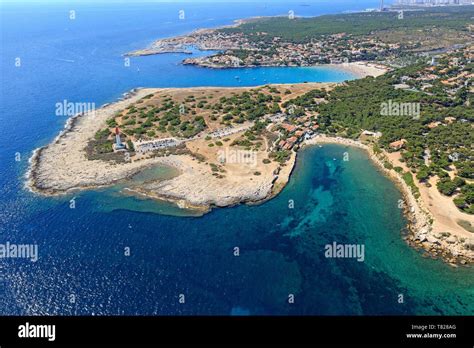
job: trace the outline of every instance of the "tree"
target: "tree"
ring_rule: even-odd
[[[450,196],[456,191],[457,187],[457,185],[449,178],[443,178],[437,183],[437,187],[440,193],[444,194],[442,195]]]
[[[135,150],[133,143],[130,139],[128,140],[127,141],[127,147],[129,151],[134,152]]]
[[[429,168],[425,165],[423,165],[418,172],[416,176],[416,178],[420,181],[425,181],[429,178],[431,173],[430,172]]]

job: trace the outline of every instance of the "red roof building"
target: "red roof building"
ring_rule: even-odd
[[[294,132],[297,128],[296,126],[288,124],[282,124],[281,126],[290,133]]]

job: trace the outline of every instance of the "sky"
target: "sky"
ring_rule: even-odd
[[[233,2],[258,2],[258,0],[174,0],[176,1],[170,0],[0,0],[0,3],[58,3],[89,2],[97,3],[100,2],[104,3],[108,2],[112,3],[123,2],[127,2],[131,3],[136,2],[162,2],[185,3],[216,2],[220,3]],[[266,0],[262,2],[270,3],[270,2],[303,3],[309,3],[328,2],[328,0]],[[357,3],[358,0],[332,0],[332,2],[337,3],[351,3],[349,2]],[[393,1],[387,0],[386,3],[390,3]]]

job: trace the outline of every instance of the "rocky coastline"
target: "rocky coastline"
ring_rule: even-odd
[[[240,204],[259,204],[276,196],[286,185],[294,168],[297,154],[293,152],[290,160],[276,172],[269,169],[261,175],[222,180],[211,175],[207,164],[201,162],[189,155],[173,155],[151,158],[129,163],[114,164],[97,160],[87,160],[84,151],[84,145],[113,113],[123,109],[157,89],[136,89],[124,95],[123,99],[96,110],[94,114],[82,114],[74,116],[66,123],[65,128],[50,144],[35,150],[31,158],[26,183],[28,189],[37,193],[51,196],[65,194],[75,191],[99,188],[127,180],[137,173],[147,168],[158,165],[165,165],[176,168],[180,174],[171,179],[151,181],[138,188],[129,188],[128,192],[148,197],[171,202],[182,208],[194,210],[204,214],[214,207],[225,207]],[[404,211],[409,221],[408,227],[409,233],[404,238],[412,247],[424,249],[429,257],[441,258],[452,265],[471,264],[474,259],[474,251],[466,247],[469,243],[458,236],[435,231],[431,228],[433,217],[421,199],[417,199],[398,172],[384,167],[385,153],[375,154],[372,148],[360,142],[349,139],[324,136],[320,135],[305,141],[304,145],[331,143],[358,147],[368,152],[370,158],[384,174],[391,178],[400,189],[405,200]]]

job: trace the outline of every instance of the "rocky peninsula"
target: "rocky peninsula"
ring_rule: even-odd
[[[75,116],[68,121],[63,132],[50,144],[35,150],[30,160],[27,185],[33,191],[48,195],[58,195],[80,190],[97,188],[125,181],[144,169],[158,165],[174,166],[180,174],[170,180],[149,182],[138,189],[134,189],[135,193],[158,199],[174,202],[181,207],[207,211],[213,206],[223,207],[240,203],[256,203],[266,200],[284,187],[292,170],[296,154],[292,153],[284,164],[269,160],[269,144],[267,138],[258,149],[250,151],[238,146],[231,147],[229,144],[239,139],[252,127],[252,122],[240,127],[220,127],[209,119],[207,131],[183,140],[184,146],[164,150],[138,151],[139,141],[136,150],[103,154],[103,158],[90,151],[90,143],[115,115],[141,103],[153,100],[147,96],[153,95],[159,98],[185,98],[191,94],[207,96],[212,93],[217,98],[239,92],[253,90],[249,88],[204,88],[180,89],[138,89],[129,94],[126,99],[110,104],[92,112]],[[333,84],[305,84],[305,85],[283,86],[300,94],[315,87],[328,86]],[[244,157],[248,155],[253,155],[249,160]],[[126,129],[125,124],[119,128]]]
[[[171,166],[180,173],[168,180],[152,180],[141,186],[128,189],[131,193],[174,203],[180,207],[205,213],[213,207],[224,207],[242,203],[254,204],[263,202],[278,194],[288,181],[295,163],[298,147],[314,144],[335,143],[363,148],[382,171],[399,186],[404,195],[405,203],[404,210],[410,222],[410,234],[406,238],[411,245],[428,250],[430,254],[442,257],[452,264],[471,263],[474,257],[473,251],[464,245],[471,243],[470,234],[454,221],[459,217],[469,221],[471,217],[460,212],[452,217],[449,232],[436,224],[444,218],[421,198],[415,198],[411,189],[396,171],[386,169],[385,160],[395,161],[392,153],[383,152],[376,154],[368,144],[340,137],[329,137],[317,134],[318,125],[314,118],[306,116],[305,126],[299,128],[287,122],[288,115],[280,111],[264,116],[265,123],[245,122],[238,126],[222,124],[215,119],[212,105],[223,107],[227,101],[243,96],[276,101],[279,107],[315,91],[322,94],[333,89],[338,84],[297,84],[293,85],[270,85],[253,88],[197,88],[139,89],[127,94],[127,98],[105,106],[93,112],[75,116],[68,121],[64,131],[50,144],[35,151],[31,159],[27,185],[32,191],[47,195],[60,195],[78,190],[91,189],[123,182],[144,169],[159,165]],[[168,126],[162,135],[153,133],[154,140],[137,141],[133,134],[139,129],[130,119],[139,109],[142,115],[147,110],[157,112],[156,106],[168,105],[172,99],[179,105],[201,105],[194,111],[190,106],[189,113],[181,115],[187,127],[190,119],[204,119],[205,127],[196,134],[180,134],[179,146],[143,151],[148,143],[175,135]],[[134,147],[122,152],[97,154],[91,149],[98,134],[107,133],[106,139],[112,138],[114,125],[124,130],[124,138],[134,139]],[[151,137],[153,131],[148,131],[147,138]],[[157,124],[157,132],[164,129]]]

